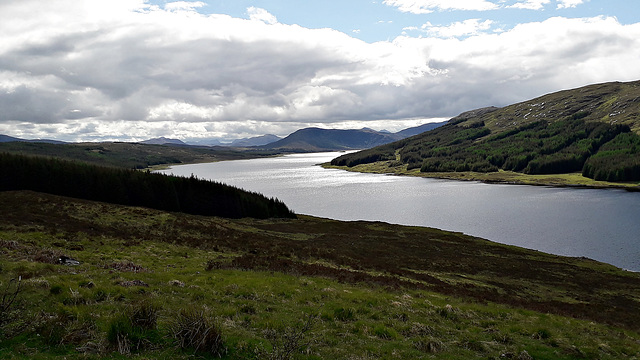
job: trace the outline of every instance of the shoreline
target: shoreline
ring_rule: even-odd
[[[422,177],[427,178],[460,181],[476,181],[491,184],[518,185],[541,186],[564,188],[589,189],[612,189],[625,190],[631,192],[640,192],[640,183],[615,183],[602,181],[598,181],[584,177],[579,173],[535,175],[531,175],[508,171],[503,171],[488,173],[466,172],[439,172],[421,173],[419,169],[411,170],[406,170],[406,166],[400,167],[391,167],[387,166],[387,162],[376,162],[378,163],[359,165],[353,167],[341,166],[334,166],[327,162],[319,165],[326,169],[336,169],[354,172],[384,174],[388,175]]]

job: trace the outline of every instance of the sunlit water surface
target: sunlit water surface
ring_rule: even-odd
[[[322,168],[316,164],[328,162],[342,153],[289,154],[283,157],[176,166],[160,172],[171,174],[196,177],[218,181],[280,199],[297,213],[342,220],[371,220],[407,225],[428,226],[472,235],[499,242],[566,256],[582,256],[606,262],[628,270],[640,271],[640,194],[617,190],[577,189],[489,184],[373,174],[365,174]]]

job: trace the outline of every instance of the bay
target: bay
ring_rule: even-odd
[[[280,157],[175,166],[158,172],[183,176],[195,175],[199,178],[217,181],[280,199],[297,213],[348,221],[358,220],[381,221],[403,225],[424,226],[459,232],[503,243],[565,256],[582,256],[609,263],[631,271],[640,271],[640,194],[619,190],[583,189],[491,184],[375,174],[365,174],[333,169],[325,169],[317,165],[331,160],[342,153],[293,154]]]

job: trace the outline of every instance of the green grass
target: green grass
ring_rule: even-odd
[[[497,359],[529,355],[536,359],[631,359],[640,356],[639,314],[640,276],[592,261],[554,256],[493,243],[468,236],[431,229],[362,222],[349,223],[306,217],[296,220],[233,220],[194,216],[74,200],[33,193],[0,193],[0,252],[1,256],[0,289],[5,290],[9,279],[22,276],[22,288],[0,334],[0,359],[125,359],[169,359],[204,358],[249,359],[281,358],[304,359]],[[179,329],[216,329],[223,343],[219,348],[211,336],[203,347],[187,342],[181,346]],[[188,309],[196,309],[191,321],[199,326],[175,327]],[[54,264],[58,255],[66,255],[82,262],[78,267]],[[189,338],[202,338],[192,332]]]

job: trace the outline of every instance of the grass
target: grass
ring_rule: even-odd
[[[5,289],[10,279],[22,276],[22,286],[0,338],[0,359],[45,359],[59,357],[70,359],[166,359],[209,358],[242,359],[490,359],[513,358],[556,359],[631,359],[640,357],[640,276],[594,261],[553,256],[439,230],[365,222],[343,222],[307,217],[296,220],[230,220],[95,203],[28,192],[0,193],[0,283],[0,289]],[[77,267],[56,264],[59,254],[81,261]]]

